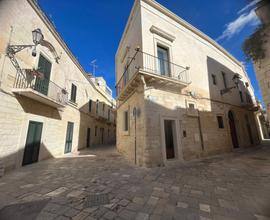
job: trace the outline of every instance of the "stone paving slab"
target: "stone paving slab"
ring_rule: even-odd
[[[127,161],[113,148],[86,150],[76,154],[40,162],[9,173],[0,179],[0,220],[9,220],[23,219],[51,220],[93,220],[97,219],[110,220],[114,219],[125,220],[163,220],[174,219],[187,220],[191,219],[206,220],[270,220],[270,146],[259,146],[254,148],[246,149],[228,154],[206,159],[183,163],[175,163],[170,166],[150,169],[137,167]],[[106,203],[90,207],[84,206],[90,195],[109,195]]]

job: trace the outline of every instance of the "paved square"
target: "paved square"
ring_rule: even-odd
[[[128,162],[111,147],[80,152],[80,155],[73,155],[62,158],[52,159],[27,166],[9,173],[0,180],[0,220],[64,219],[84,220],[103,219],[152,220],[162,219],[167,220],[172,219],[227,220],[265,220],[270,219],[270,146],[264,146],[242,150],[236,152],[207,159],[183,163],[175,163],[168,167],[155,168],[151,169],[136,167]],[[103,203],[103,198],[98,206],[85,206],[90,195],[107,195],[109,200]]]

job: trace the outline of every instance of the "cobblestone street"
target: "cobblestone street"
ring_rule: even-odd
[[[168,167],[149,169],[136,167],[129,163],[112,148],[80,152],[78,155],[71,155],[64,158],[52,159],[24,167],[9,173],[0,180],[0,219],[21,220],[42,219],[73,220],[112,219],[142,220],[171,219],[195,219],[206,220],[211,219],[226,220],[241,219],[245,220],[254,219],[265,220],[270,218],[270,147],[262,146],[256,148],[237,151],[232,153],[198,161],[183,163],[175,163]],[[100,205],[93,206],[93,202]],[[92,197],[99,194],[98,198]]]

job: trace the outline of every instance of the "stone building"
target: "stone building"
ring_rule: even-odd
[[[117,120],[117,148],[131,161],[141,166],[153,167],[165,165],[176,160],[188,160],[230,151],[234,148],[251,146],[259,143],[258,126],[254,111],[257,111],[256,102],[252,86],[243,65],[213,40],[197,29],[158,3],[153,0],[136,0],[134,4],[116,53]]]
[[[115,142],[115,101],[112,96],[112,92],[102,77],[94,77],[86,73],[55,29],[34,0],[1,0],[0,5],[0,101],[0,162],[2,172],[4,167],[5,171],[51,157],[55,157],[84,148],[104,144],[110,144]],[[42,39],[34,41],[32,34],[33,29],[38,36]],[[35,47],[33,41],[38,43]]]
[[[257,4],[256,13],[259,18],[264,26],[264,30],[263,31],[266,35],[267,39],[265,39],[263,44],[262,47],[264,48],[265,54],[265,58],[261,59],[254,63],[255,70],[257,79],[260,87],[266,110],[269,119],[270,117],[270,1],[268,0],[262,0]]]

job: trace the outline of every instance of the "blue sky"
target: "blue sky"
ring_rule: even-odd
[[[91,61],[97,58],[97,66],[96,75],[102,75],[106,80],[109,86],[114,89],[115,81],[115,67],[114,63],[116,51],[134,0],[89,0],[91,1],[83,0],[38,0],[39,5],[54,24],[57,30],[60,34],[86,71],[92,72]],[[246,37],[252,33],[258,23],[253,12],[254,4],[247,0],[209,0],[205,1],[197,0],[159,0],[157,1],[199,29],[212,38],[216,40],[226,49],[240,61],[246,61],[241,48],[242,43]],[[247,71],[251,80],[257,97],[262,100],[255,74],[251,63],[246,63]],[[249,3],[251,7],[246,7]]]

